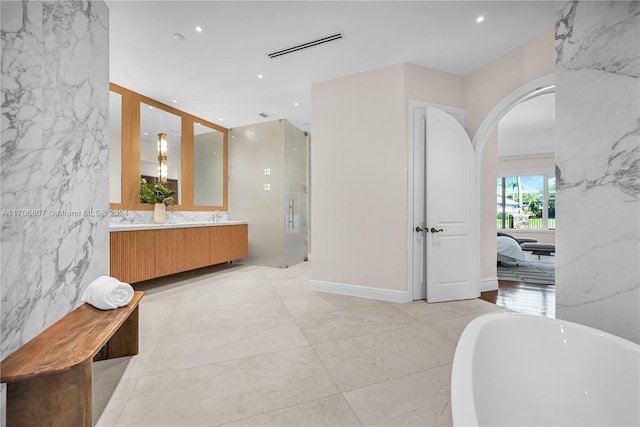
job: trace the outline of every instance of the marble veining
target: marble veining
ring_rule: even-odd
[[[640,2],[603,2],[573,1],[559,4],[557,10],[556,41],[556,149],[557,211],[556,252],[557,317],[597,328],[636,342],[640,339],[640,247]]]
[[[104,2],[50,1],[25,1],[2,2],[2,101],[1,200],[1,241],[2,357],[6,356],[78,305],[83,288],[98,275],[108,274],[108,218],[95,212],[108,209],[108,156],[107,133],[108,109],[108,10]]]
[[[168,207],[166,217],[166,223],[171,224],[175,224],[193,222],[209,222],[213,221],[213,211],[175,211]],[[115,224],[153,224],[153,211],[139,211],[127,210],[113,213],[110,217],[110,223]],[[228,211],[221,211],[219,221],[229,221]]]
[[[583,142],[597,139],[598,145],[589,145],[588,150],[598,150],[598,154],[581,166],[577,163],[557,169],[558,186],[569,187],[584,185],[587,189],[597,186],[612,184],[621,191],[637,200],[640,196],[640,118],[638,114],[638,87],[640,76],[639,40],[640,2],[624,2],[611,6],[598,2],[570,2],[560,8],[556,30],[556,50],[558,67],[571,75],[573,87],[581,86],[583,94],[590,102],[573,104],[576,110],[585,109],[583,118],[592,113],[595,123],[608,123],[612,125],[593,129],[588,126],[581,127],[584,134]],[[599,14],[607,12],[607,19],[602,19]],[[579,173],[572,173],[577,166],[581,168]],[[576,116],[575,125],[583,122]],[[591,137],[587,131],[596,131]],[[635,100],[629,97],[635,94]],[[619,101],[628,99],[628,103]]]
[[[636,1],[621,2],[613,7],[601,2],[570,1],[560,7],[556,24],[556,59],[558,63],[562,63],[563,68],[572,70],[591,69],[619,75],[637,78],[640,72],[640,60],[638,56],[638,46],[628,39],[635,28],[637,38],[638,29],[637,25],[640,12],[640,4]],[[602,11],[603,7],[607,8],[607,19],[602,19],[598,14]],[[623,45],[621,41],[629,41]]]

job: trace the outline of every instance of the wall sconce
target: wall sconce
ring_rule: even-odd
[[[167,146],[166,133],[158,133],[158,163],[159,161],[158,170],[158,176],[160,183],[167,183]]]

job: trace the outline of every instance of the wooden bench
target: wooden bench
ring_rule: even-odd
[[[92,423],[92,374],[94,361],[138,354],[138,306],[144,292],[136,291],[132,300],[127,306],[112,310],[100,310],[86,303],[77,308],[38,335],[0,363],[1,383],[7,383],[6,427],[23,426],[57,426],[90,427]]]

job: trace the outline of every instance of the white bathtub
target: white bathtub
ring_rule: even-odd
[[[497,313],[478,317],[466,327],[457,345],[452,368],[451,397],[453,421],[454,426],[640,426],[640,345],[598,330],[566,321],[509,313]]]

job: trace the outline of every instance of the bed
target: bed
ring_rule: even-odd
[[[497,260],[499,263],[514,264],[525,261],[525,254],[522,249],[519,242],[512,236],[502,233],[498,233],[497,240]]]

